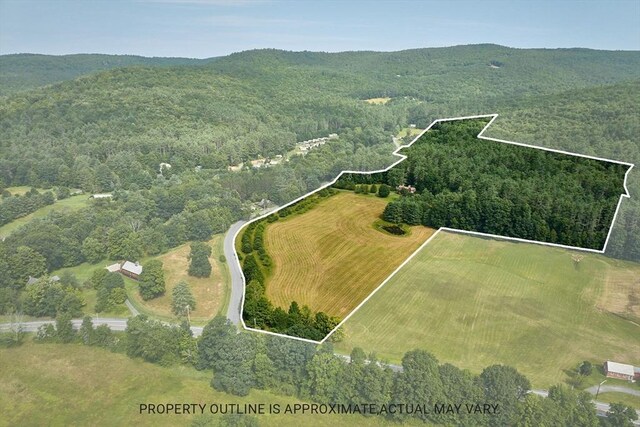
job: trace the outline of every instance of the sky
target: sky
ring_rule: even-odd
[[[208,58],[256,48],[274,48],[298,51],[304,50],[329,52],[355,50],[391,51],[422,47],[436,47],[466,44],[491,43],[520,48],[559,48],[578,47],[612,50],[640,50],[640,0],[576,1],[572,0],[408,1],[222,0],[0,0],[0,54],[17,53],[67,54],[82,53],[130,54],[149,56]]]

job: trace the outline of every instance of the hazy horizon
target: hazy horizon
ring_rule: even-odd
[[[463,0],[449,2],[417,1],[340,2],[257,0],[136,0],[111,2],[102,0],[89,2],[73,0],[48,1],[28,0],[0,0],[0,54],[30,53],[47,55],[96,54],[208,59],[248,50],[270,48],[291,51],[331,52],[364,51],[388,52],[433,47],[446,47],[475,44],[493,44],[524,49],[555,49],[582,48],[598,50],[640,51],[640,1],[585,1],[575,0],[559,2],[544,0],[535,2],[490,0],[482,2]]]

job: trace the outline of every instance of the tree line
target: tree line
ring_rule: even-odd
[[[62,315],[52,324],[43,325],[36,334],[36,342],[76,343],[104,348],[164,366],[181,364],[212,372],[211,388],[244,397],[254,389],[270,390],[275,393],[324,404],[356,405],[373,404],[377,406],[416,403],[427,405],[429,412],[370,414],[363,417],[383,417],[390,421],[465,426],[492,426],[569,425],[598,427],[629,426],[637,417],[634,409],[620,403],[612,403],[606,418],[598,417],[590,394],[562,385],[551,386],[547,398],[531,393],[530,381],[510,365],[490,365],[477,374],[440,361],[426,350],[412,350],[403,355],[401,366],[390,365],[355,347],[348,358],[334,354],[332,345],[328,343],[320,346],[286,338],[238,331],[225,317],[217,316],[204,327],[202,336],[195,339],[186,322],[178,326],[165,324],[142,315],[129,319],[125,333],[114,333],[106,325],[94,326],[91,317],[85,317],[79,329],[74,331],[70,316]],[[497,411],[483,414],[466,411],[465,404],[496,405]],[[460,412],[445,410],[448,404],[463,404]]]
[[[264,234],[268,224],[291,215],[306,212],[324,198],[334,195],[337,191],[330,188],[326,188],[270,215],[259,221],[253,222],[244,229],[240,239],[242,269],[245,279],[245,297],[243,309],[243,318],[246,324],[251,327],[319,341],[321,340],[339,324],[340,319],[330,316],[323,312],[313,313],[307,305],[300,307],[296,301],[291,301],[287,311],[279,307],[274,307],[266,295],[266,288],[273,263],[264,246]]]
[[[56,200],[52,192],[48,191],[41,194],[36,189],[32,188],[22,196],[18,195],[11,195],[6,189],[2,194],[2,199],[0,202],[0,226],[8,223],[16,219],[27,215],[34,212],[38,209],[45,206],[54,204]]]

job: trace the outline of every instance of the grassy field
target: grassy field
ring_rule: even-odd
[[[373,98],[367,99],[364,101],[370,104],[381,105],[385,104],[391,100],[391,98],[389,97],[380,97],[376,98]]]
[[[27,193],[32,187],[28,186],[16,186],[12,187],[9,187],[5,189],[11,193],[11,195],[23,195]],[[45,190],[37,188],[37,190],[41,192]]]
[[[243,403],[279,403],[283,407],[288,403],[300,403],[298,399],[276,395],[263,391],[253,391],[249,396],[242,398],[215,391],[208,385],[212,374],[208,371],[201,372],[185,367],[165,368],[101,349],[77,345],[43,344],[25,343],[22,347],[0,350],[0,426],[96,426],[129,425],[152,426],[166,426],[189,425],[194,416],[188,415],[139,415],[139,403],[202,403],[206,404]],[[326,415],[322,416],[282,415],[264,415],[259,418],[260,425],[295,426],[314,424],[318,426],[385,425],[380,419],[351,416]]]
[[[584,359],[598,365],[607,359],[636,365],[640,364],[640,320],[634,314],[640,301],[619,295],[620,283],[640,276],[640,265],[611,259],[588,253],[578,265],[573,262],[570,251],[536,245],[478,238],[449,233],[440,233],[364,306],[345,323],[346,339],[336,347],[345,353],[357,346],[396,363],[407,350],[422,348],[432,352],[439,360],[478,372],[484,367],[496,363],[513,365],[531,379],[534,386],[542,388],[567,379],[566,372]],[[627,301],[624,312],[620,303],[620,299]]]
[[[90,201],[87,195],[81,195],[83,194],[56,201],[53,205],[45,206],[28,215],[17,219],[0,227],[0,237],[5,237],[11,234],[15,230],[34,219],[45,217],[48,214],[53,211],[69,211],[78,210],[89,205]]]
[[[171,310],[171,292],[179,281],[184,280],[189,284],[196,301],[196,309],[191,312],[191,319],[196,322],[208,320],[226,307],[226,302],[229,284],[228,275],[228,268],[226,264],[219,261],[219,257],[223,252],[222,244],[225,236],[221,234],[214,236],[212,240],[208,242],[212,249],[210,260],[212,267],[211,277],[205,278],[195,278],[188,275],[190,244],[188,243],[173,249],[165,254],[155,257],[163,262],[163,268],[165,276],[166,291],[163,296],[147,301],[143,301],[137,292],[129,292],[130,299],[152,315],[164,318],[173,317]]]
[[[373,225],[382,213],[389,200],[372,195],[361,195],[345,191],[321,201],[309,211],[299,215],[295,215],[268,225],[265,234],[265,246],[275,265],[267,283],[267,295],[274,304],[286,308],[294,300],[303,305],[307,305],[314,311],[323,311],[333,316],[344,317],[356,306],[432,234],[434,230],[424,227],[412,227],[410,235],[394,236],[377,231]]]

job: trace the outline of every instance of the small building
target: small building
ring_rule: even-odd
[[[121,267],[120,263],[116,263],[105,267],[109,273],[110,272],[115,273],[120,272]]]
[[[634,366],[626,364],[615,362],[609,361],[604,362],[604,370],[606,377],[612,378],[616,378],[630,381],[634,380],[635,375],[635,371]]]
[[[137,262],[134,263],[129,261],[125,261],[120,268],[120,273],[134,280],[138,280],[141,273],[143,269],[141,265]]]
[[[110,193],[103,193],[99,194],[94,194],[89,198],[98,199],[108,199],[112,198],[112,194]]]

